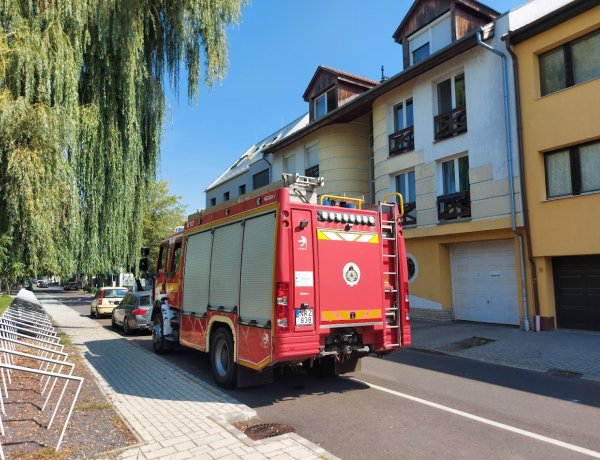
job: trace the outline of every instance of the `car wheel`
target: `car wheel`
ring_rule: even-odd
[[[129,321],[126,315],[123,320],[123,335],[125,336],[129,335],[130,331],[129,325]]]
[[[210,354],[211,367],[214,379],[217,384],[224,388],[231,388],[235,386],[237,370],[237,367],[234,361],[233,346],[233,339],[230,332],[224,328],[220,328],[215,331],[211,341]]]
[[[113,329],[116,329],[116,324],[114,314],[114,312],[111,319],[111,325]]]
[[[164,336],[163,319],[161,314],[157,313],[154,317],[153,321],[152,332],[152,342],[154,351],[158,354],[162,354],[166,353],[169,349],[167,342]]]

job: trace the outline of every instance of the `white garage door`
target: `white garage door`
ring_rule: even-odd
[[[512,240],[497,240],[472,243],[464,243],[453,245],[451,252],[451,262],[455,319],[504,324],[519,325],[517,286],[514,248]]]

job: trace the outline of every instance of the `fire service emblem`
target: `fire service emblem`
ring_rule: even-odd
[[[344,266],[343,271],[343,276],[344,280],[348,285],[352,287],[358,284],[360,280],[360,269],[357,264],[353,262],[349,262]]]

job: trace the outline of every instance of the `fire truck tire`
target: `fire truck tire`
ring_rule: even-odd
[[[223,388],[232,388],[235,386],[237,374],[237,367],[234,361],[234,357],[233,352],[234,348],[232,334],[226,329],[222,327],[214,332],[211,340],[210,355],[210,359],[213,376],[216,383]]]
[[[170,350],[164,335],[163,320],[161,314],[156,314],[153,319],[152,336],[152,342],[155,353],[159,354],[163,354]]]

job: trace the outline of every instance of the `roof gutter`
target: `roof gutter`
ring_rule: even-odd
[[[506,150],[508,171],[510,201],[511,205],[511,225],[513,233],[517,236],[519,243],[520,269],[522,291],[523,309],[523,330],[529,331],[529,316],[528,299],[525,270],[525,262],[523,238],[516,225],[516,207],[514,187],[513,156],[510,113],[507,62],[506,55],[487,44],[483,42],[481,37],[483,30],[481,27],[476,34],[477,44],[500,57],[502,64],[503,94],[505,126],[505,138],[507,146]]]

